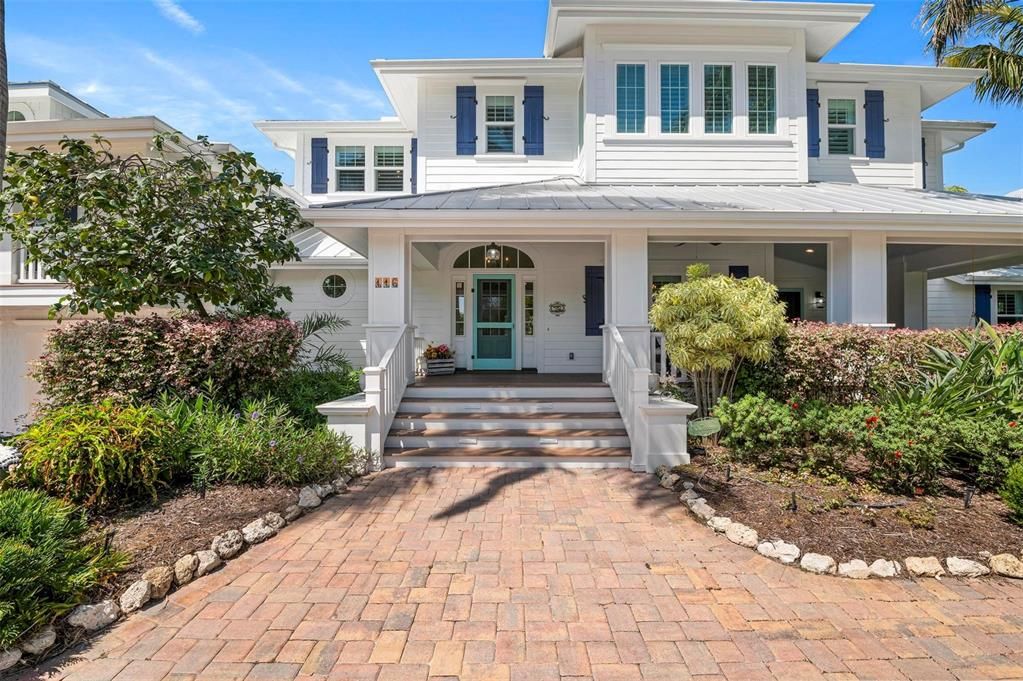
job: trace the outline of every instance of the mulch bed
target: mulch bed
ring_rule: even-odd
[[[934,495],[910,497],[887,494],[876,490],[855,466],[848,480],[835,476],[824,477],[777,469],[764,470],[730,461],[724,448],[708,447],[705,454],[693,454],[692,463],[675,469],[683,478],[696,484],[696,490],[719,514],[755,528],[762,539],[781,539],[795,544],[804,552],[828,554],[840,562],[857,558],[870,562],[876,559],[903,559],[910,556],[924,556],[976,558],[981,552],[1018,554],[1023,548],[1023,528],[1010,520],[1008,510],[996,493],[975,493],[969,508],[964,508],[964,482],[945,478]],[[796,495],[796,511],[791,511],[792,493]],[[868,508],[861,505],[892,505],[888,507]]]
[[[163,496],[157,505],[149,505],[96,519],[92,525],[101,536],[114,532],[109,546],[132,556],[132,564],[103,590],[115,594],[139,578],[147,569],[159,565],[172,565],[181,555],[209,548],[213,537],[230,529],[237,529],[269,511],[282,511],[297,501],[297,488],[282,486],[261,486],[223,485],[208,489],[204,496],[190,488],[175,489]]]

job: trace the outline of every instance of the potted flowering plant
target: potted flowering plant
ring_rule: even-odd
[[[447,344],[441,344],[437,345],[431,344],[424,350],[423,356],[426,361],[427,375],[438,375],[451,374],[455,373],[454,352]]]

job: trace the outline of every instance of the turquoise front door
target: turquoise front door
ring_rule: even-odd
[[[484,275],[476,274],[473,280],[475,303],[473,330],[474,345],[473,352],[473,368],[484,370],[511,370],[515,369],[514,292],[515,284],[514,275]]]

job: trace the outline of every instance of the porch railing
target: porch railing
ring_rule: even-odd
[[[414,351],[415,373],[416,376],[422,376],[426,375],[426,363],[424,355],[427,345],[425,337],[415,336],[414,339]]]
[[[642,435],[636,432],[639,425],[639,412],[649,402],[649,370],[639,367],[617,326],[607,325],[604,330],[608,335],[608,348],[606,376],[609,385],[630,438],[637,439]]]
[[[18,248],[15,252],[15,270],[18,283],[56,283],[57,280],[47,275],[45,266],[41,263],[30,259],[26,251],[22,248]]]
[[[383,439],[389,430],[402,399],[407,385],[414,380],[414,327],[406,324],[399,327],[377,366],[365,367],[365,396],[370,406],[374,408],[379,419],[380,448],[382,453]]]
[[[658,377],[660,383],[670,382],[681,383],[688,381],[687,373],[673,364],[668,356],[665,344],[664,334],[659,332],[651,332],[650,337],[651,346],[650,348],[651,372]]]

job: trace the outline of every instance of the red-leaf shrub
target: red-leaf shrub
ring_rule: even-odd
[[[92,320],[63,325],[49,334],[45,353],[32,371],[49,406],[58,406],[109,399],[149,402],[165,392],[191,396],[209,388],[217,398],[233,404],[258,387],[278,377],[292,367],[302,341],[300,328],[291,321],[265,317],[203,319],[191,316],[164,317],[152,316]]]

